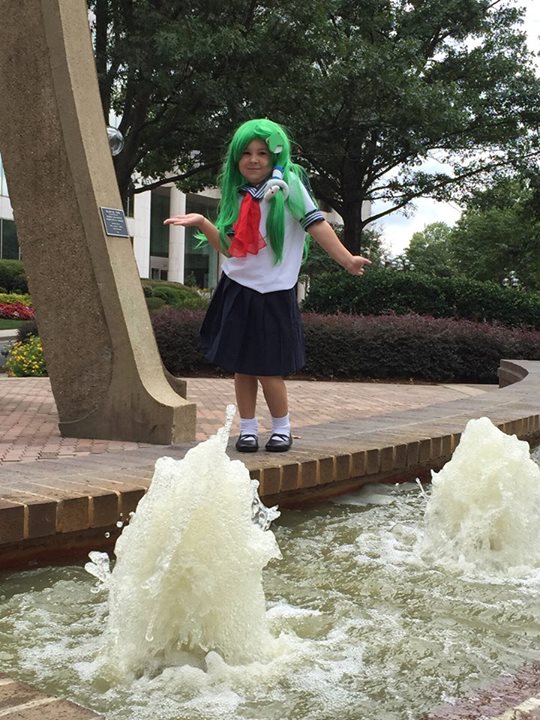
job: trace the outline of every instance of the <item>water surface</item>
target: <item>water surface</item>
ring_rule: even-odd
[[[261,660],[229,665],[216,653],[179,657],[177,666],[160,668],[115,684],[98,668],[107,617],[107,593],[80,567],[45,569],[3,576],[0,587],[0,670],[53,694],[67,697],[115,720],[212,720],[216,718],[258,720],[364,720],[372,716],[384,720],[407,720],[483,685],[529,660],[538,659],[540,643],[540,572],[533,566],[526,572],[510,574],[489,568],[480,570],[447,561],[427,560],[419,553],[426,499],[416,484],[371,489],[310,511],[285,511],[272,527],[283,558],[271,560],[263,573],[267,623],[275,641],[269,657],[261,647]]]

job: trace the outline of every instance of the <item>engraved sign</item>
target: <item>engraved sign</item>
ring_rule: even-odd
[[[109,208],[105,207],[100,208],[106,233],[108,236],[121,237],[129,237],[129,234],[124,213],[122,209]]]

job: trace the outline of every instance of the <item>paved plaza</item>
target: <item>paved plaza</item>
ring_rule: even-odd
[[[494,390],[497,386],[451,385],[417,385],[398,383],[324,382],[296,380],[289,380],[288,385],[293,432],[297,440],[309,433],[309,428],[333,421],[338,422],[389,414],[480,395]],[[65,458],[118,453],[151,447],[147,444],[107,440],[61,438],[58,428],[58,415],[48,378],[8,378],[4,373],[0,378],[0,463],[4,465]],[[233,380],[218,378],[187,378],[188,400],[197,403],[197,441],[202,441],[215,433],[224,423],[227,405],[235,402]],[[258,413],[262,435],[270,429],[270,419],[261,391]],[[238,419],[236,414],[233,424],[232,434],[237,433]]]

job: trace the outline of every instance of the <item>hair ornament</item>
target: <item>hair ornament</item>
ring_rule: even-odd
[[[264,200],[269,201],[281,190],[283,193],[285,201],[289,194],[289,188],[287,183],[283,179],[283,167],[275,166],[273,170],[272,175],[268,181],[267,180],[264,196]]]
[[[279,155],[283,149],[283,140],[280,133],[277,131],[275,131],[267,138],[266,143],[271,153],[275,155]]]

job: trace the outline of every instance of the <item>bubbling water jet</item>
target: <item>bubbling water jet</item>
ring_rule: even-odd
[[[425,532],[420,544],[422,553],[442,561],[449,561],[484,569],[509,571],[518,574],[540,568],[540,469],[530,456],[528,443],[503,433],[486,416],[468,422],[452,458],[438,473],[432,472],[432,491],[426,507],[424,520]]]
[[[108,592],[108,619],[104,634],[104,669],[119,678],[154,673],[168,666],[187,663],[204,667],[208,653],[217,652],[227,663],[240,664],[263,659],[272,652],[275,641],[268,628],[261,572],[270,560],[281,556],[274,534],[266,529],[279,514],[276,508],[266,508],[258,497],[256,481],[252,481],[244,464],[227,456],[226,448],[235,407],[228,406],[226,424],[217,434],[188,451],[182,461],[164,457],[157,460],[151,485],[116,543],[116,565],[109,574],[106,560],[99,554],[93,553],[86,568],[104,584]]]

